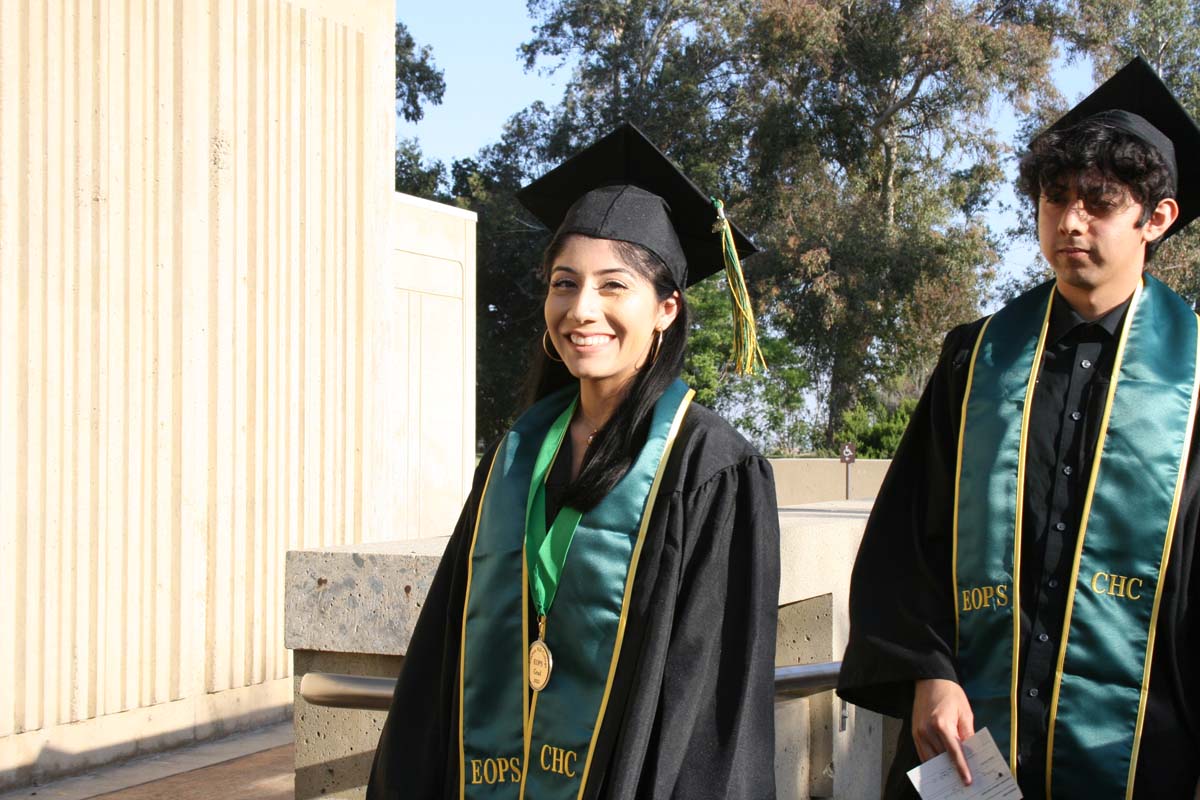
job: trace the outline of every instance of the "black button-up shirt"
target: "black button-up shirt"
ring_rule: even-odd
[[[1122,323],[1128,307],[1128,301],[1095,321],[1086,321],[1055,292],[1043,358],[1030,411],[1022,534],[1020,602],[1022,634],[1019,710],[1018,780],[1027,798],[1041,797],[1044,791],[1045,751],[1055,670],[1062,637],[1065,608],[1081,518]]]

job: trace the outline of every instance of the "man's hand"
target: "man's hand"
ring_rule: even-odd
[[[927,679],[915,681],[912,721],[912,733],[918,754],[922,763],[943,752],[948,752],[965,786],[970,785],[972,780],[960,742],[974,734],[973,714],[964,691],[956,682],[942,679]]]

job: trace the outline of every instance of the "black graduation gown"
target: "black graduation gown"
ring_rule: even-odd
[[[687,412],[665,472],[636,575],[625,636],[585,798],[774,798],[774,665],[779,576],[779,533],[776,497],[770,465],[718,415],[694,403]],[[480,495],[492,457],[491,451],[481,461],[470,493],[417,622],[377,750],[367,793],[367,798],[458,798],[458,668],[467,561]]]
[[[954,653],[955,629],[951,564],[953,497],[959,427],[971,353],[983,320],[951,330],[946,338],[938,364],[915,411],[873,507],[854,568],[849,599],[851,627],[839,683],[839,694],[850,702],[904,720],[895,761],[883,795],[887,798],[918,798],[904,773],[919,762],[910,731],[914,680],[925,678],[958,679]],[[1192,580],[1198,566],[1195,550],[1200,511],[1200,440],[1194,435],[1160,611],[1140,757],[1135,777],[1134,798],[1192,799],[1200,752],[1197,722],[1200,709],[1200,651],[1195,600],[1200,600],[1200,581]],[[1022,558],[1022,584],[1046,581],[1037,564]],[[1021,782],[1026,798],[1043,797],[1043,782],[1030,777]],[[1023,621],[1021,651],[1028,654],[1030,633]],[[1026,728],[1019,733],[1024,747]],[[1031,435],[1043,434],[1034,426]]]

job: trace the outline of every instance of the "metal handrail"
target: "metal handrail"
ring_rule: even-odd
[[[346,709],[387,710],[390,706],[396,683],[395,679],[319,672],[309,672],[302,676],[300,684],[300,696],[311,705]],[[808,696],[833,689],[836,685],[841,662],[828,662],[815,664],[778,667],[775,671],[775,699],[790,699]]]
[[[309,704],[327,707],[370,710],[388,710],[396,684],[395,678],[372,677],[331,673],[309,672],[300,679],[300,694]]]
[[[775,671],[775,696],[777,700],[804,697],[830,690],[836,688],[842,661],[835,661],[804,665],[777,667]]]

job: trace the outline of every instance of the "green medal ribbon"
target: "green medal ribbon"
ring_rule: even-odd
[[[560,448],[578,401],[577,396],[554,422],[542,443],[536,459],[528,497],[525,525],[526,556],[531,590],[539,619],[544,619],[553,603],[570,546],[582,515],[580,511],[567,507],[560,509],[548,531],[545,524],[546,480],[551,466]]]

